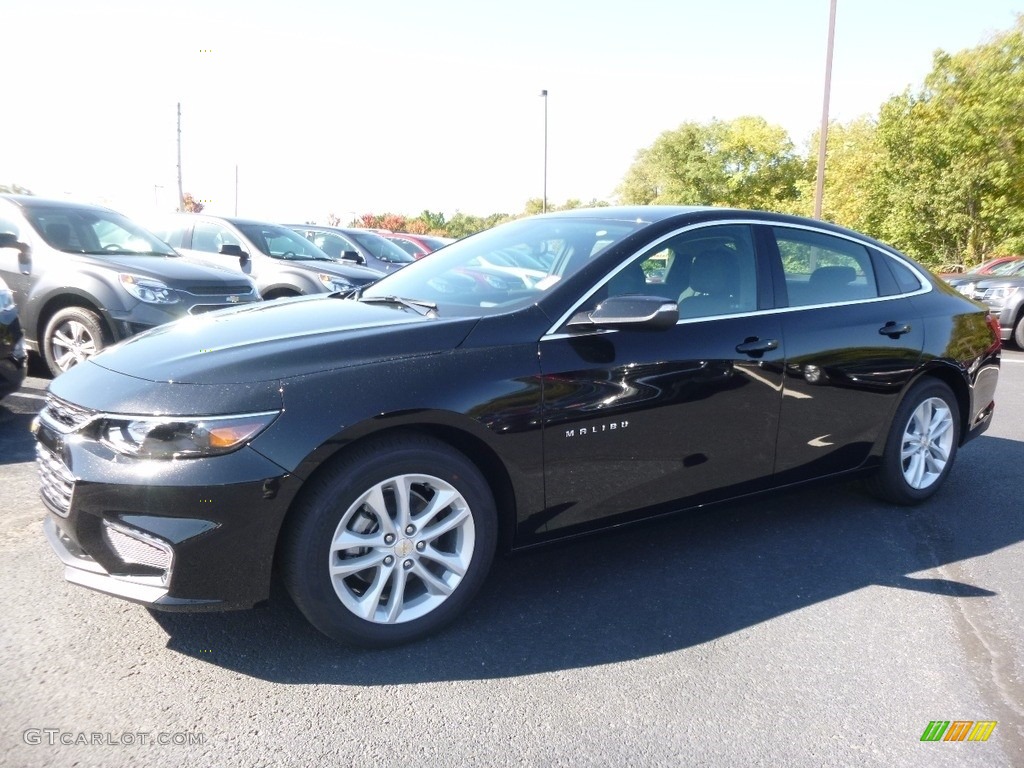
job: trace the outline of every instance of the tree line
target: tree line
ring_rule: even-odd
[[[875,115],[829,124],[822,218],[885,240],[928,266],[943,268],[974,265],[994,255],[1024,252],[1024,68],[1024,16],[1013,28],[976,47],[952,55],[938,50],[923,85],[888,99]],[[813,212],[819,133],[812,134],[805,151],[799,151],[784,129],[754,115],[727,121],[687,122],[660,135],[651,146],[641,149],[616,191],[619,203],[709,205],[771,210],[808,216]],[[461,237],[509,219],[540,212],[541,200],[532,198],[521,213],[479,217],[457,213],[450,220],[426,210],[416,217],[363,215],[351,225]],[[581,201],[571,200],[549,209],[580,207]],[[586,205],[608,204],[594,200]]]

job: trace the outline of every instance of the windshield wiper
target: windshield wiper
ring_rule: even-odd
[[[384,303],[399,306],[413,310],[424,316],[433,317],[439,316],[436,303],[413,299],[409,299],[392,295],[386,296],[360,296],[358,300],[367,303]]]

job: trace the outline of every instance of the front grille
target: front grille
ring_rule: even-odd
[[[52,395],[47,395],[46,403],[40,415],[60,431],[66,434],[75,431],[87,423],[94,415],[92,411],[71,404]]]
[[[185,293],[200,296],[233,295],[246,296],[252,292],[252,285],[246,282],[233,283],[235,284],[220,283],[208,285],[191,285],[180,290]]]
[[[198,304],[189,308],[188,313],[191,315],[196,315],[227,308],[240,306],[240,304]]]
[[[49,505],[55,512],[63,517],[67,517],[70,511],[71,503],[74,490],[74,477],[58,456],[37,442],[36,447],[36,463],[40,478],[40,492]]]

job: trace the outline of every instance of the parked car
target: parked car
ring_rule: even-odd
[[[156,225],[153,231],[186,257],[232,269],[253,279],[262,298],[268,300],[310,294],[350,290],[379,279],[384,273],[364,266],[337,262],[310,242],[285,226],[265,222],[200,214],[177,214]]]
[[[902,253],[860,234],[816,220],[725,208],[611,207],[528,217],[472,235],[353,294],[312,297],[231,312],[185,327],[173,325],[122,344],[54,381],[35,427],[46,531],[70,581],[162,610],[244,607],[264,601],[277,574],[308,621],[332,638],[373,646],[394,645],[433,632],[460,613],[483,583],[496,549],[513,550],[821,478],[865,477],[871,491],[892,504],[920,504],[940,489],[961,447],[990,426],[1000,362],[1000,339],[984,307],[958,294]],[[558,242],[547,277],[528,286],[484,291],[472,278],[447,279],[477,260],[512,249],[550,248]],[[645,279],[652,264],[668,269],[661,283]],[[629,563],[614,564],[626,579]]]
[[[1003,265],[1012,262],[1024,259],[1024,256],[1018,255],[1005,255],[990,259],[981,264],[974,267],[969,270],[962,270],[954,272],[943,272],[938,275],[944,279],[960,277],[967,274],[974,275],[986,275],[991,274]]]
[[[1018,256],[1008,256],[993,259],[966,272],[940,275],[947,283],[956,288],[977,282],[988,277],[1012,274],[1024,264],[1024,257]]]
[[[307,225],[286,225],[307,239],[333,259],[364,265],[384,273],[392,272],[413,262],[414,258],[394,243],[379,234],[365,229]]]
[[[18,390],[25,378],[27,366],[27,354],[24,342],[24,335],[20,325],[17,307],[12,293],[4,280],[0,277],[0,399]]]
[[[389,240],[395,243],[417,260],[428,254],[454,242],[454,238],[406,233],[387,232],[381,234]]]
[[[1016,263],[1013,269],[999,276],[990,276],[957,287],[964,294],[987,305],[993,315],[998,321],[1001,339],[1005,341],[1012,340],[1018,348],[1024,349],[1024,261]]]
[[[144,330],[189,315],[260,300],[250,280],[222,269],[189,263],[151,233],[120,214],[103,207],[17,195],[0,195],[0,274],[14,293],[28,349],[42,354],[52,375],[57,375],[109,345]]]

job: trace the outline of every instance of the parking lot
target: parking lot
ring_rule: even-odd
[[[911,511],[878,503],[853,483],[816,487],[720,507],[500,560],[470,612],[448,630],[423,642],[386,651],[353,650],[333,644],[314,631],[280,592],[266,609],[226,614],[160,614],[63,583],[60,566],[43,538],[29,424],[47,382],[36,378],[0,406],[0,735],[0,765],[80,765],[403,765],[1024,766],[1024,526],[1021,479],[1024,462],[1024,352],[1004,353],[994,426],[959,454],[953,473],[933,501]],[[921,742],[922,733],[934,721],[996,721],[988,741]]]

